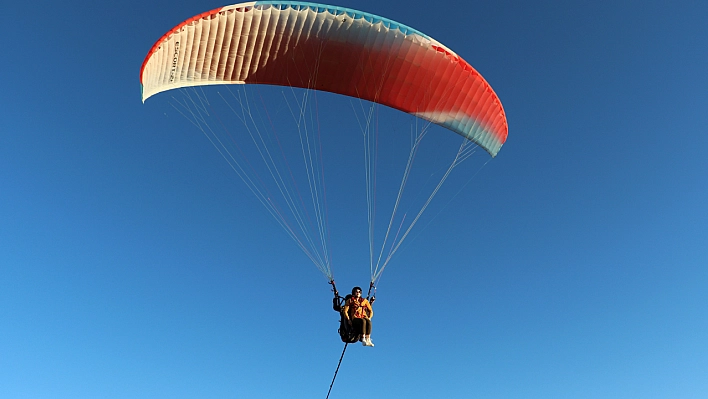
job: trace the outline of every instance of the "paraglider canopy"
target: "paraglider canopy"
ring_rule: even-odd
[[[150,50],[141,68],[142,100],[165,90],[190,86],[224,84],[266,84],[298,87],[331,92],[359,98],[386,105],[445,127],[473,141],[495,157],[507,138],[508,128],[504,111],[498,97],[482,76],[464,60],[447,47],[421,32],[386,18],[346,8],[305,2],[258,1],[222,7],[190,18],[166,33]]]

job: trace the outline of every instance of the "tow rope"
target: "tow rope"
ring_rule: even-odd
[[[328,399],[330,395],[331,391],[339,370],[342,360],[348,345],[348,343],[345,343],[344,348],[341,355],[331,383],[329,387],[329,388],[326,399]]]

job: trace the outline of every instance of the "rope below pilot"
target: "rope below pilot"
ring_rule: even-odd
[[[360,287],[354,287],[352,290],[352,296],[344,303],[343,313],[347,322],[359,336],[359,340],[363,346],[369,346],[373,347],[374,345],[370,338],[372,326],[371,319],[373,316],[373,310],[371,304],[367,299],[362,297],[362,291]]]

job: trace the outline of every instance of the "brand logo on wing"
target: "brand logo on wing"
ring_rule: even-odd
[[[175,44],[175,48],[173,54],[172,65],[170,71],[169,79],[169,83],[173,83],[175,79],[176,72],[180,46],[180,42],[176,40]]]

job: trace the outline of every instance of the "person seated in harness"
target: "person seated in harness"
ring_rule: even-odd
[[[369,346],[373,347],[374,345],[370,337],[372,328],[371,319],[373,316],[373,310],[371,304],[366,298],[362,298],[362,291],[360,287],[353,287],[352,294],[345,302],[342,312],[347,322],[359,336],[359,340],[363,346]]]

